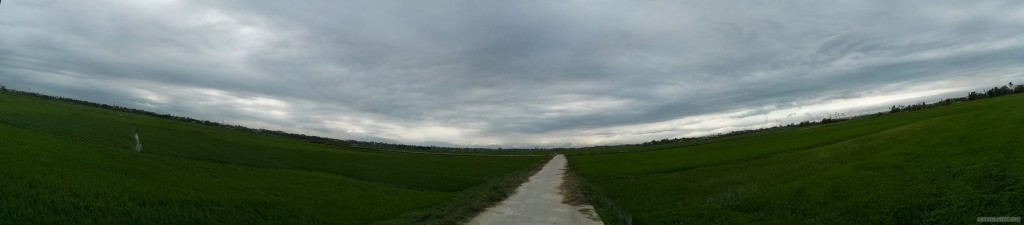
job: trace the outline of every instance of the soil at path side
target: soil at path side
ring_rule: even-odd
[[[562,155],[556,155],[539,171],[517,189],[515,194],[495,206],[488,209],[470,221],[469,225],[542,224],[589,225],[604,225],[594,213],[595,209],[591,206],[586,204],[573,205],[567,204],[560,188],[565,180],[563,174],[567,165],[566,158]]]

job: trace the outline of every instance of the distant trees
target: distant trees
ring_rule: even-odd
[[[935,107],[935,105],[931,105],[924,102],[920,102],[920,103],[909,105],[903,106],[905,105],[899,105],[897,106],[895,105],[890,108],[890,113],[893,113],[907,111],[914,111]],[[946,101],[951,99],[946,99],[948,100],[943,100]]]
[[[949,98],[932,103],[921,102],[910,105],[892,105],[887,113],[893,113],[909,111],[914,111],[931,108],[956,104],[958,103],[1008,95],[1024,93],[1024,85],[1015,85],[1011,82],[1007,85],[1000,87],[994,87],[984,92],[971,91],[966,97]],[[886,112],[854,116],[852,117],[842,113],[836,113],[830,114],[818,121],[804,121],[797,123],[792,123],[787,125],[751,130],[734,131],[729,133],[712,135],[703,137],[653,140],[640,145],[654,145],[658,144],[686,142],[720,137],[737,135],[784,128],[791,127],[801,127],[839,122],[856,118],[869,117],[885,114]]]
[[[727,133],[721,133],[717,134],[698,137],[685,137],[668,139],[654,140],[646,142],[639,144],[634,144],[634,146],[647,146],[664,144],[677,143],[683,143],[696,141],[707,140],[723,137],[733,136],[752,133],[764,131],[773,130],[781,128],[782,127],[772,127],[770,128],[765,128],[750,130],[746,130],[734,131]],[[601,146],[604,147],[609,147],[607,146]]]
[[[821,124],[825,124],[839,122],[851,119],[847,117],[845,113],[841,113],[837,112],[836,113],[830,114],[824,118],[819,122]]]
[[[972,100],[970,101],[981,99],[985,97],[984,94],[980,93],[978,93],[973,91],[971,92],[970,92],[968,96],[968,100]]]
[[[1013,94],[1013,91],[1007,86],[1001,86],[1003,87],[998,87],[990,89],[991,90],[986,91],[986,96],[989,97],[993,97],[1002,96],[1006,95]]]
[[[966,97],[952,98],[945,99],[940,101],[928,104],[929,103],[922,102],[917,104],[904,106],[905,105],[892,106],[889,112],[892,113],[907,111],[913,111],[958,103],[969,101],[973,101],[987,98],[996,97],[1014,94],[1024,93],[1024,85],[1015,85],[1011,82],[1006,85],[999,87],[994,87],[984,92],[971,91]]]
[[[891,106],[888,112],[884,112],[854,116],[849,116],[843,113],[834,113],[830,114],[818,121],[805,121],[772,127],[749,130],[734,131],[727,133],[721,133],[707,136],[697,137],[688,137],[654,140],[635,145],[643,146],[673,143],[680,143],[711,139],[715,138],[753,133],[758,132],[774,130],[791,127],[802,127],[839,122],[852,119],[882,115],[886,113],[893,113],[909,111],[913,111],[955,104],[970,101],[1013,94],[1024,93],[1024,85],[1015,85],[1011,82],[1007,85],[1000,87],[995,87],[984,92],[971,91],[966,97],[949,98],[932,103],[921,102],[910,105],[895,105]]]

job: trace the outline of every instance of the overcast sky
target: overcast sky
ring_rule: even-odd
[[[655,139],[702,135],[819,119],[831,113],[855,114],[880,111],[892,105],[940,99],[1011,82],[1024,82],[1024,1],[927,0],[915,1],[781,1],[593,1],[585,0],[425,1],[349,0],[345,1],[87,0],[13,0],[0,3],[0,85],[21,89],[202,119],[346,139],[383,140],[411,144],[474,146],[578,146],[642,142]]]

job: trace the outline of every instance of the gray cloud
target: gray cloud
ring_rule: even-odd
[[[64,1],[11,2],[0,7],[0,83],[100,102],[115,100],[158,111],[332,137],[393,140],[408,143],[471,145],[557,146],[637,142],[658,138],[696,135],[782,123],[826,113],[803,108],[865,113],[888,104],[954,95],[929,90],[965,91],[1023,78],[1020,63],[1024,58],[1024,4],[1019,1],[731,1],[439,1],[423,2],[377,1],[308,1],[300,3],[275,1]],[[835,101],[888,95],[874,106],[820,108]]]

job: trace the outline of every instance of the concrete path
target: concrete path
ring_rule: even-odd
[[[539,171],[517,189],[515,194],[497,205],[488,209],[470,221],[468,225],[502,225],[517,224],[526,225],[531,224],[542,225],[554,224],[577,225],[604,225],[597,216],[592,206],[588,205],[573,206],[563,203],[563,198],[559,188],[563,181],[563,173],[566,167],[566,158],[559,153]]]

